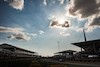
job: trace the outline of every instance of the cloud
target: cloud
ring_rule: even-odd
[[[50,23],[50,27],[56,26],[58,23],[58,21],[55,21],[53,19]]]
[[[85,23],[85,28],[87,28],[87,32],[89,32],[94,31],[92,30],[98,28],[96,27],[100,28],[100,13],[99,15],[93,16],[92,15],[91,20],[90,18],[86,24]]]
[[[87,20],[89,21],[85,23],[85,27],[84,27],[87,33],[88,32],[92,32],[94,29],[99,28],[100,28],[100,16],[98,15],[99,16],[96,15],[95,17],[95,15],[91,17]],[[79,28],[77,27],[75,28],[74,28],[77,32],[82,31],[83,31],[83,28]]]
[[[12,28],[0,26],[0,32],[9,33],[22,33],[22,34],[24,33],[20,31],[22,31],[25,29],[20,28]]]
[[[86,32],[91,32],[98,27],[87,27],[86,30]]]
[[[24,7],[24,0],[3,0],[7,2],[8,2],[10,6],[16,9],[22,10]]]
[[[24,29],[20,28],[14,28],[4,27],[0,26],[0,32],[5,33],[13,33],[13,35],[11,35],[8,37],[6,38],[11,39],[16,38],[18,40],[30,40],[31,38],[25,35],[24,31],[23,33]]]
[[[15,34],[12,36],[15,36],[17,40],[30,40],[31,38],[26,36],[25,34]]]
[[[14,38],[20,41],[25,40],[30,40],[31,38],[26,36],[25,34],[15,34],[11,35],[7,38],[9,39],[13,39]]]
[[[83,31],[83,28],[76,28],[76,31],[79,32],[79,31]]]
[[[70,34],[69,33],[61,32],[59,33],[64,36],[69,36]]]
[[[90,26],[100,26],[100,16],[98,17],[96,17],[92,18],[88,24]]]
[[[98,26],[100,29],[100,0],[85,0],[87,1],[83,0],[71,0],[71,3],[68,7],[67,5],[68,12],[67,10],[67,15],[71,15],[75,17],[80,17],[80,19],[83,18],[81,19],[86,19],[87,17],[88,21],[88,22],[85,23],[85,27],[87,31],[88,32],[92,32],[94,28],[95,30]],[[80,30],[78,29],[75,31],[81,31],[81,28]]]
[[[36,36],[38,35],[36,34],[30,33],[32,34],[27,33],[27,35]]]
[[[63,4],[64,2],[64,0],[59,0],[61,1],[60,4]]]
[[[48,5],[47,4],[46,0],[44,0],[43,3],[44,5]]]
[[[68,12],[72,15],[75,16],[79,15],[80,13],[81,17],[82,18],[86,18],[95,14],[99,13],[100,11],[100,1],[98,0],[85,0],[87,1],[83,0],[71,0],[71,5]]]
[[[59,27],[66,28],[70,27],[70,22],[66,21],[62,24],[59,24],[57,20],[53,20],[50,22],[50,26],[51,28],[54,27]]]
[[[16,37],[12,35],[11,35],[8,37],[6,38],[8,39],[12,39]]]
[[[45,32],[41,30],[40,31],[39,29],[39,33],[42,34]]]
[[[29,35],[36,36],[37,36],[37,34],[31,34]]]

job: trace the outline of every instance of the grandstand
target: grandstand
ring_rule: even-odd
[[[77,52],[73,50],[64,50],[66,51],[62,51],[54,53],[55,55],[52,57],[56,58],[69,59],[70,59],[74,58],[74,54]]]
[[[79,53],[81,56],[81,58],[86,58],[86,59],[90,57],[100,59],[100,39],[98,39],[96,40],[86,41],[86,42],[72,43],[72,44],[81,48],[81,51]]]
[[[37,53],[32,51],[31,51],[21,48],[11,45],[7,44],[1,44],[0,47],[0,59],[11,59],[24,58],[31,58],[35,57]]]

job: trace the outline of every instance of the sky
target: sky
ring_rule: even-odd
[[[22,48],[39,53],[39,55],[46,56],[50,56],[54,55],[55,52],[66,50],[71,50],[80,51],[80,48],[76,46],[71,44],[71,43],[80,42],[84,42],[83,31],[83,27],[86,33],[87,41],[91,40],[100,39],[100,0],[0,0],[0,44],[5,43],[9,44]],[[60,45],[59,48],[60,48],[58,51],[58,44]]]

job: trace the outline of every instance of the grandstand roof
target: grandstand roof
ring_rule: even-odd
[[[85,48],[83,47],[87,48],[89,48],[87,47],[94,44],[96,47],[96,48],[100,48],[100,39],[96,40],[93,40],[84,42],[72,43],[72,44],[77,46],[80,47]]]
[[[1,43],[0,48],[13,48],[20,49],[20,50],[32,53],[37,53],[29,50],[28,50],[21,48],[8,44],[2,44]]]
[[[77,51],[71,50],[66,50],[64,51],[63,51],[55,53],[55,54],[62,53],[72,53]]]
[[[84,42],[72,43],[72,44],[82,48],[88,53],[94,53],[95,54],[100,53],[100,39],[96,39],[98,40],[93,40]]]

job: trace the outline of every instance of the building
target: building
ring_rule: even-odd
[[[77,52],[73,50],[66,50],[64,51],[63,51],[55,53],[55,56],[53,57],[57,58],[70,59],[74,58],[74,54]]]
[[[96,39],[98,40],[85,41],[86,42],[73,43],[72,44],[81,48],[80,52],[78,53],[84,58],[90,58],[88,57],[96,58],[100,59],[100,39]]]
[[[31,51],[21,48],[11,45],[7,44],[1,44],[0,47],[0,59],[6,59],[19,58],[31,58],[33,57],[38,53]]]

